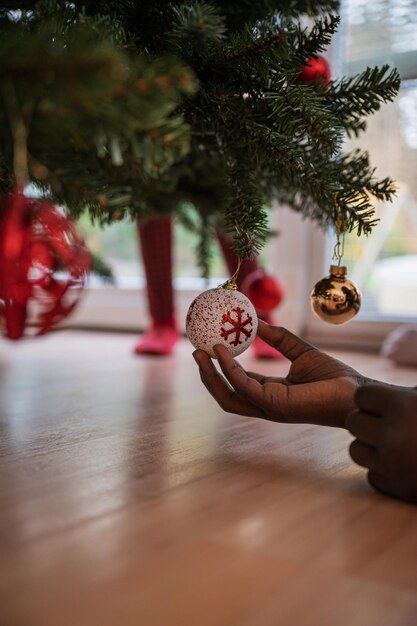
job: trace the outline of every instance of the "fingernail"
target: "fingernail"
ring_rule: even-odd
[[[199,363],[198,360],[198,359],[196,355],[196,351],[192,353],[192,355],[194,359],[197,364]]]
[[[217,344],[213,346],[213,350],[216,355],[217,357],[219,353],[219,345]]]

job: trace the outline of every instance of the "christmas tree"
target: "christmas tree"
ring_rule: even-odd
[[[236,251],[242,258],[260,250],[268,233],[266,208],[273,198],[323,225],[339,221],[347,231],[369,234],[376,221],[373,200],[390,200],[395,190],[391,179],[377,179],[366,152],[343,153],[345,135],[357,135],[366,129],[366,117],[396,96],[400,80],[395,68],[369,68],[357,76],[327,82],[303,79],[302,69],[326,49],[339,24],[335,0],[186,1],[128,0],[95,2],[19,1],[4,3],[0,23],[0,83],[2,103],[0,117],[2,189],[4,193],[29,180],[66,206],[75,217],[85,210],[103,223],[127,214],[138,220],[157,214],[174,212],[186,219],[182,209],[185,200],[192,203],[198,212],[204,258],[208,233],[214,224],[232,235]]]

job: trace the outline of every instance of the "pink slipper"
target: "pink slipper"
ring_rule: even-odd
[[[175,324],[171,323],[162,323],[154,322],[149,330],[141,337],[136,345],[134,350],[136,354],[155,355],[169,355],[173,353],[176,344],[179,338],[179,334]]]

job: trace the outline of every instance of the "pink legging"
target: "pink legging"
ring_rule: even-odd
[[[174,298],[172,281],[173,277],[172,258],[173,226],[173,220],[172,216],[153,218],[138,226],[139,235],[146,279],[149,311],[153,321],[159,323],[171,323],[174,319]],[[232,250],[228,238],[221,233],[217,233],[218,240],[230,275],[234,273],[237,267],[238,259],[236,255]],[[246,259],[242,262],[237,282],[239,290],[245,277],[258,268],[257,259]]]

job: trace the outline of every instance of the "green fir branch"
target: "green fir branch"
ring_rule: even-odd
[[[396,190],[390,178],[378,179],[366,153],[343,154],[343,133],[356,135],[366,128],[365,118],[398,93],[399,73],[386,67],[369,69],[359,75],[322,85],[300,83],[300,70],[307,60],[323,52],[337,28],[339,18],[331,14],[338,4],[331,0],[243,0],[238,3],[227,0],[155,0],[85,1],[43,0],[15,23],[0,12],[0,92],[2,98],[0,110],[0,170],[5,188],[13,182],[13,150],[17,132],[10,119],[28,119],[28,166],[33,182],[65,203],[74,216],[86,209],[102,224],[128,216],[137,220],[179,211],[183,202],[192,202],[201,217],[200,261],[204,267],[210,230],[224,223],[233,236],[237,253],[244,258],[261,249],[267,233],[265,206],[276,197],[304,215],[324,225],[333,222],[337,211],[346,219],[348,228],[367,235],[376,223],[374,201],[389,201]],[[297,24],[302,14],[317,16],[312,27],[305,28]],[[19,116],[11,112],[9,84],[15,92]]]
[[[235,32],[240,30],[247,25],[255,25],[263,20],[276,21],[278,15],[288,18],[292,18],[299,19],[301,15],[315,16],[324,13],[337,11],[339,4],[338,0],[255,0],[239,0],[239,2],[235,2],[228,0],[214,0],[212,4],[216,7],[220,14],[225,15],[226,23],[229,32]]]
[[[296,61],[298,68],[304,64],[307,60],[324,52],[331,42],[332,37],[337,30],[340,21],[340,17],[336,15],[330,15],[315,20],[313,27],[309,29],[297,25],[291,32],[289,36],[289,43],[292,52],[290,58],[292,62]]]
[[[15,113],[31,108],[31,119],[26,123],[27,147],[30,157],[28,164],[33,182],[48,183],[57,188],[56,180],[60,170],[81,158],[87,163],[93,159],[96,151],[103,160],[109,159],[115,167],[133,161],[146,172],[153,173],[160,171],[182,156],[188,148],[189,130],[175,110],[182,94],[191,93],[196,88],[191,72],[173,58],[158,58],[151,62],[143,55],[131,56],[108,38],[108,20],[99,18],[89,19],[83,14],[79,20],[73,9],[66,8],[64,21],[72,26],[62,30],[62,12],[56,19],[43,17],[39,28],[33,16],[26,21],[8,22],[0,39],[0,93],[3,97],[3,106],[0,110],[0,126],[9,130],[2,134],[1,148],[4,155],[13,155],[17,150],[9,104],[9,94],[15,94]],[[104,24],[104,37],[98,37],[98,29]]]
[[[365,129],[366,125],[362,118],[378,111],[383,103],[393,101],[398,93],[400,86],[400,76],[396,69],[390,69],[387,64],[380,67],[368,68],[360,74],[333,82],[327,90],[325,95],[327,108],[336,114],[347,132],[356,136]]]
[[[339,161],[342,167],[341,176],[341,185],[347,185],[354,186],[358,189],[360,189],[379,200],[384,201],[391,201],[396,189],[394,182],[388,177],[378,181],[374,176],[376,169],[371,167],[368,153],[357,149],[352,152],[341,157]]]
[[[198,264],[201,269],[202,278],[208,279],[210,276],[210,270],[214,255],[213,242],[213,229],[209,217],[206,213],[200,213],[200,227],[198,232],[199,236],[196,253]]]
[[[284,29],[278,28],[274,29],[274,32],[266,36],[258,36],[257,32],[250,28],[242,35],[231,38],[230,46],[221,62],[214,66],[215,70],[221,67],[223,69],[227,68],[227,71],[233,71],[233,65],[255,58],[262,53],[274,51],[275,53],[282,48],[288,38],[288,34]]]
[[[233,241],[233,249],[240,258],[247,258],[260,251],[268,237],[267,215],[264,203],[264,198],[260,192],[255,173],[247,168],[244,172],[240,163],[238,167],[237,162],[230,161],[228,171],[228,185],[230,190],[229,201],[225,213],[224,224],[226,232],[231,234]]]
[[[306,90],[303,86],[291,85],[278,92],[268,93],[264,96],[271,103],[271,112],[268,119],[275,131],[288,134],[293,138],[294,142],[309,145],[315,150],[325,151],[329,155],[335,154],[340,147],[343,137],[343,129],[336,115],[326,109],[323,105],[323,95],[315,90]]]
[[[180,47],[191,39],[193,39],[201,45],[208,41],[220,41],[224,39],[225,35],[225,30],[224,17],[218,14],[212,5],[196,1],[192,1],[184,5],[174,5],[172,10],[175,18],[172,25],[171,40]]]

